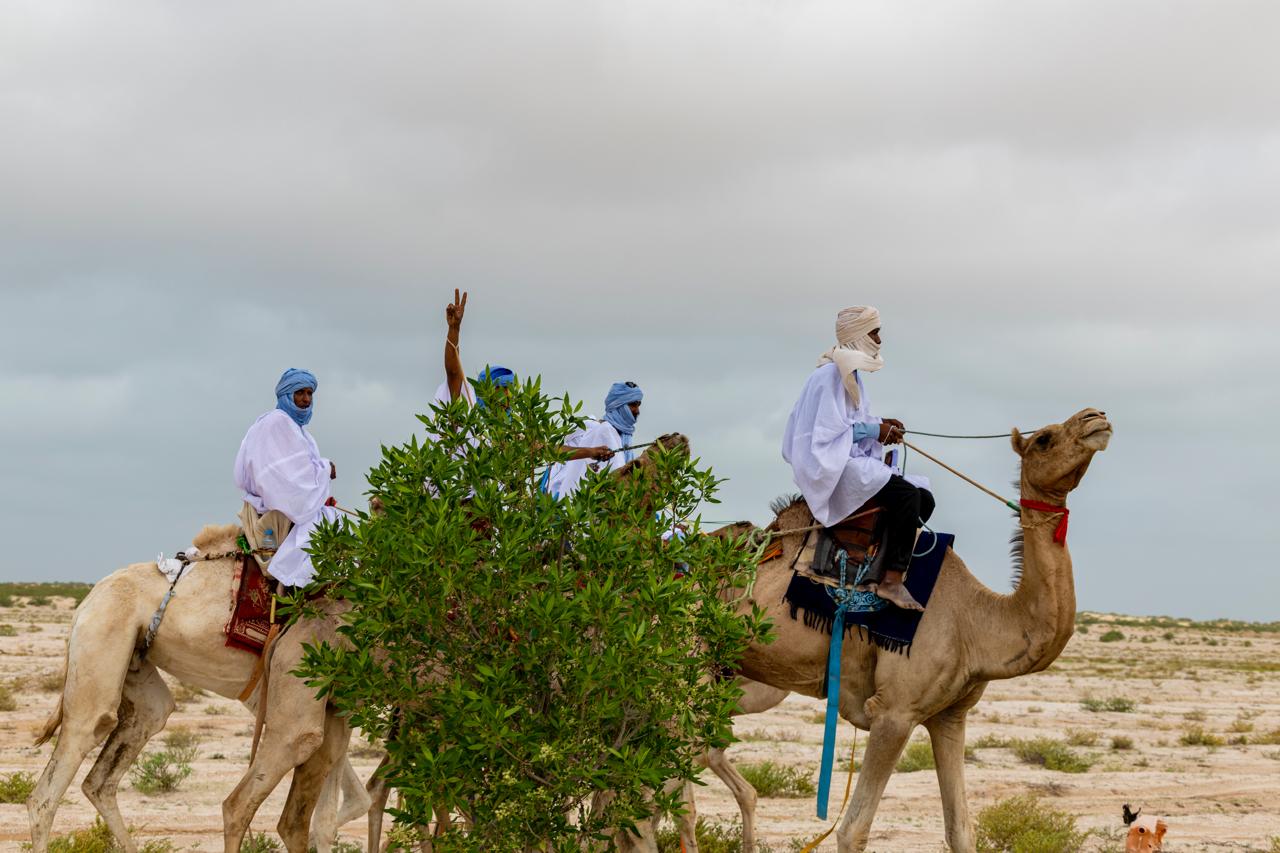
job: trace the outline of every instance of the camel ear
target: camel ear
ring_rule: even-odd
[[[1163,838],[1167,831],[1167,824],[1162,820],[1158,820],[1156,827],[1156,839],[1158,844],[1162,843]]]
[[[1011,446],[1015,453],[1021,457],[1024,455],[1028,442],[1022,435],[1018,429],[1014,428],[1011,433]]]

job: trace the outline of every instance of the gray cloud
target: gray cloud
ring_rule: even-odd
[[[119,564],[182,546],[198,526],[236,511],[229,467],[240,437],[285,365],[309,365],[322,377],[314,434],[340,467],[339,498],[355,504],[380,443],[405,439],[440,376],[441,306],[456,285],[473,290],[463,348],[469,365],[503,361],[596,408],[609,381],[632,377],[649,391],[641,431],[683,430],[729,483],[711,517],[764,519],[766,502],[790,483],[776,446],[792,400],[844,304],[869,301],[882,307],[889,365],[870,389],[880,408],[924,429],[986,432],[1058,420],[1087,404],[1108,409],[1119,432],[1073,500],[1072,543],[1082,607],[1267,618],[1279,588],[1261,557],[1280,543],[1266,525],[1279,455],[1266,432],[1276,413],[1277,291],[1270,278],[1280,259],[1280,83],[1273,44],[1280,8],[1268,3],[933,3],[558,3],[192,4],[17,3],[0,11],[0,367],[3,576],[96,578]],[[959,549],[982,579],[1003,589],[1009,520],[995,503],[934,470],[940,524],[959,533]],[[928,444],[1004,491],[1015,462],[1005,442]],[[1231,585],[1204,583],[1205,550],[1234,576]],[[1177,538],[1190,529],[1214,545]]]

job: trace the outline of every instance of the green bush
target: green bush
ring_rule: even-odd
[[[35,778],[29,773],[21,772],[15,772],[0,776],[0,803],[11,804],[23,804],[34,789],[36,782]]]
[[[48,847],[49,853],[122,853],[123,849],[115,840],[106,824],[98,817],[90,828],[77,831],[50,839]],[[179,848],[169,839],[152,839],[138,846],[139,853],[175,853]],[[23,849],[29,849],[30,845],[26,844]],[[133,827],[129,827],[131,833],[135,831]]]
[[[16,636],[18,632],[12,624],[5,623],[0,625],[0,637],[12,637]]]
[[[0,594],[0,608],[9,608],[14,606],[14,601],[11,595],[7,593]]]
[[[897,772],[911,772],[935,769],[936,763],[931,744],[928,740],[909,742],[897,763],[896,768]]]
[[[246,835],[240,846],[240,853],[280,853],[283,849],[281,842],[276,838],[264,832],[258,833],[250,831]]]
[[[742,853],[741,826],[736,823],[729,824],[711,823],[701,817],[696,820],[695,833],[698,844],[699,853]],[[675,826],[664,824],[659,830],[656,837],[658,853],[683,853],[678,831]],[[758,839],[756,847],[758,853],[772,853],[772,848]]]
[[[1077,830],[1075,817],[1042,804],[1035,795],[1023,795],[1002,800],[980,811],[976,819],[977,850],[981,853],[1077,853],[1085,841],[1086,833]]]
[[[1099,733],[1091,730],[1079,728],[1068,727],[1066,730],[1066,743],[1073,746],[1094,746],[1098,743],[1099,737]]]
[[[798,798],[812,796],[816,791],[809,771],[802,768],[790,767],[770,761],[737,765],[739,772],[755,789],[759,796],[771,798]]]
[[[151,795],[176,791],[181,784],[193,772],[189,762],[195,757],[195,746],[186,749],[164,750],[145,755],[135,764],[130,773],[134,788],[143,794]]]
[[[1125,637],[1121,631],[1113,629],[1105,632],[1099,638],[1099,642],[1114,642],[1123,640]]]
[[[34,607],[47,607],[52,603],[50,598],[42,595],[32,597],[29,601],[29,604]]]
[[[1016,756],[1025,763],[1041,765],[1050,770],[1068,773],[1083,773],[1088,771],[1094,763],[1093,759],[1079,755],[1071,750],[1063,743],[1047,738],[1036,738],[1028,740],[1015,740],[1010,743],[1011,748]]]
[[[332,597],[349,601],[340,645],[309,646],[299,672],[365,735],[386,742],[388,782],[404,795],[397,821],[426,826],[433,806],[466,815],[437,839],[435,849],[455,853],[522,849],[532,837],[549,849],[570,849],[605,830],[674,810],[678,792],[648,795],[668,780],[695,779],[704,749],[729,742],[738,692],[734,680],[709,678],[707,674],[731,670],[749,643],[769,633],[763,611],[741,615],[736,607],[754,577],[756,552],[746,541],[699,535],[694,512],[713,497],[720,481],[679,446],[651,448],[621,476],[606,471],[590,472],[574,495],[559,501],[537,488],[543,466],[568,457],[559,447],[584,422],[567,397],[553,402],[530,381],[499,390],[485,383],[477,390],[485,406],[438,406],[420,421],[438,440],[387,446],[366,481],[383,509],[355,525],[346,520],[322,526],[312,539],[317,585],[333,584]],[[600,789],[614,794],[599,810],[579,812],[578,805]],[[662,541],[673,518],[690,522],[690,536]],[[687,577],[674,577],[677,562],[691,566]]]
[[[1201,726],[1194,726],[1186,729],[1179,739],[1180,744],[1187,746],[1201,746],[1216,747],[1224,745],[1224,741],[1222,737],[1206,732]]]
[[[1098,699],[1091,697],[1087,697],[1080,702],[1083,710],[1090,712],[1108,712],[1125,713],[1132,712],[1136,707],[1136,703],[1132,700],[1121,697],[1113,697],[1105,699]]]
[[[202,739],[198,733],[184,727],[177,727],[165,733],[163,741],[168,752],[181,756],[187,756],[188,761],[194,759],[196,750]]]
[[[1133,739],[1127,736],[1117,735],[1111,739],[1111,750],[1121,751],[1132,749],[1134,744]]]

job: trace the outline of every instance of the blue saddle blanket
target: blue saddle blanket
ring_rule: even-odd
[[[845,612],[845,630],[848,634],[856,627],[864,638],[889,651],[908,653],[923,613],[889,606],[877,611],[867,612]],[[805,626],[831,633],[835,612],[835,603],[827,591],[828,587],[798,573],[794,573],[783,599],[790,605],[791,618],[796,619],[802,613]],[[905,585],[915,599],[927,608],[946,554],[954,542],[954,534],[932,533],[926,529],[920,536],[915,548],[922,549],[929,547],[932,535],[937,537],[932,548],[918,557],[913,557],[906,576]]]

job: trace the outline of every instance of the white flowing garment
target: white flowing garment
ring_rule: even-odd
[[[610,470],[620,468],[629,461],[624,453],[616,453],[609,461],[603,463],[589,459],[572,460],[552,466],[547,485],[547,491],[558,499],[573,494],[586,474],[589,466],[604,466]],[[584,428],[565,438],[565,446],[576,448],[604,446],[617,451],[623,447],[621,436],[615,427],[606,421],[588,419]]]
[[[322,518],[336,519],[337,511],[324,505],[330,494],[330,461],[320,456],[317,444],[309,433],[280,409],[274,409],[258,418],[245,435],[235,461],[234,473],[236,485],[243,490],[243,499],[261,514],[269,510],[279,510],[292,521],[294,526],[269,563],[269,573],[284,585],[302,586],[310,582],[315,573],[309,556],[304,550],[309,544],[312,532]]]
[[[837,364],[827,363],[815,369],[807,381],[790,415],[782,443],[782,457],[792,466],[794,479],[816,520],[825,526],[832,526],[855,512],[885,486],[893,472],[884,461],[885,447],[874,437],[855,442],[852,433],[854,423],[881,424],[881,419],[871,415],[870,401],[860,376],[855,375],[859,392],[859,404],[855,407],[846,391]],[[910,474],[907,481],[922,488],[928,488],[928,479]]]

